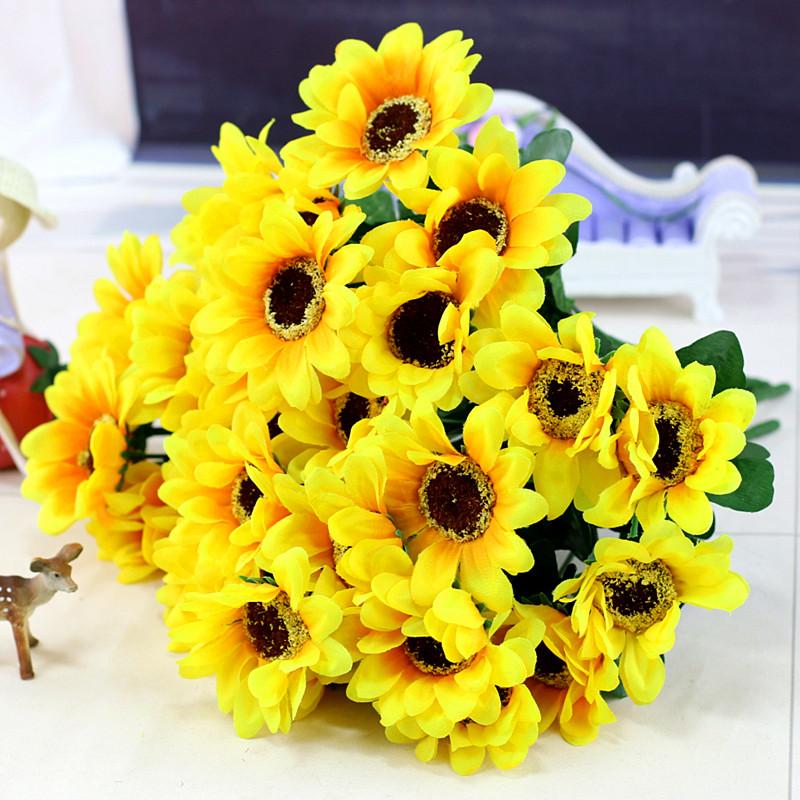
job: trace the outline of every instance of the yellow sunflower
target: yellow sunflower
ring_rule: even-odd
[[[476,334],[469,344],[476,349],[475,370],[478,378],[493,389],[508,392],[514,399],[507,413],[506,424],[512,438],[531,448],[535,455],[533,477],[535,488],[548,500],[548,519],[560,517],[574,499],[578,507],[586,507],[586,497],[595,499],[604,486],[595,484],[597,454],[611,435],[611,411],[616,385],[614,369],[604,365],[596,353],[591,314],[581,313],[559,320],[557,335],[537,312],[509,303],[500,311],[500,334],[484,344]],[[470,396],[470,383],[466,375],[462,385]]]
[[[609,363],[617,372],[620,385],[631,404],[615,435],[610,437],[599,459],[605,467],[618,467],[617,478],[600,494],[596,504],[584,514],[586,521],[599,526],[614,527],[627,523],[635,513],[645,529],[663,520],[667,513],[685,532],[701,535],[711,527],[713,512],[707,494],[725,494],[735,491],[741,483],[741,476],[731,461],[746,445],[745,431],[755,412],[755,398],[749,391],[729,388],[714,395],[715,368],[695,362],[682,367],[670,343],[661,331],[651,327],[642,336],[638,345],[621,346]]]
[[[318,590],[321,583],[312,584],[307,556],[299,547],[280,555],[273,565],[273,583],[227,583],[219,592],[190,594],[182,602],[183,611],[194,618],[172,628],[171,635],[182,647],[192,647],[180,663],[181,675],[188,678],[216,675],[219,707],[225,713],[232,713],[236,732],[243,737],[253,737],[266,725],[270,732],[288,732],[293,721],[310,713],[322,695],[320,677],[330,679],[344,675],[352,669],[353,660],[349,650],[335,638],[343,618],[342,608],[336,598]]]
[[[603,653],[587,659],[581,655],[581,641],[572,628],[570,618],[554,608],[546,606],[519,606],[524,616],[540,619],[546,626],[543,641],[537,647],[536,671],[527,683],[542,714],[540,732],[556,724],[562,737],[571,744],[584,745],[594,741],[601,725],[614,722],[616,718],[601,693],[614,690],[619,684],[619,672],[615,661]]]
[[[492,117],[483,126],[477,137],[473,154],[456,148],[439,147],[432,149],[428,156],[431,176],[438,189],[412,189],[400,193],[401,200],[414,211],[426,215],[425,228],[437,260],[470,231],[484,230],[492,236],[504,270],[482,310],[478,325],[496,324],[496,316],[505,301],[512,300],[529,307],[539,307],[544,297],[542,281],[534,269],[562,264],[572,256],[572,246],[563,234],[572,223],[586,218],[591,210],[590,202],[577,194],[549,194],[565,175],[565,167],[557,161],[537,160],[520,167],[518,146],[514,134],[503,126],[498,117]],[[416,234],[418,252],[424,246],[421,236]],[[524,278],[509,271],[524,270]]]
[[[125,232],[119,247],[109,246],[107,250],[107,260],[114,280],[107,278],[98,279],[94,284],[94,294],[100,310],[83,315],[78,324],[78,336],[70,348],[71,357],[90,360],[100,354],[111,356],[120,374],[130,363],[129,353],[131,330],[130,310],[132,305],[143,298],[149,285],[160,275],[163,267],[163,258],[160,242],[156,236],[150,236],[143,242],[130,232]]]
[[[541,714],[533,695],[524,683],[509,687],[495,687],[502,707],[496,721],[486,724],[469,717],[457,721],[447,737],[438,738],[426,734],[414,718],[405,718],[386,730],[387,739],[397,743],[415,743],[415,754],[423,762],[431,761],[438,753],[440,745],[445,742],[451,767],[461,775],[474,774],[483,764],[487,755],[495,766],[501,769],[510,769],[520,765],[539,736]],[[520,636],[535,646],[539,653],[544,626],[529,617],[505,632],[505,638],[512,639]]]
[[[470,718],[459,721],[446,738],[450,766],[456,773],[466,776],[475,773],[483,764],[487,755],[497,768],[506,770],[518,766],[525,758],[530,748],[538,738],[541,714],[529,689],[523,684],[508,688],[496,688],[502,708],[497,720],[489,724],[482,724]],[[404,720],[398,724],[387,729],[386,734],[389,740],[396,743],[415,743],[415,754],[420,761],[429,762],[435,758],[444,739],[426,735],[414,720]]]
[[[366,233],[361,242],[374,250],[373,262],[394,272],[433,267],[439,267],[457,272],[464,270],[466,279],[480,288],[480,292],[474,292],[470,302],[474,309],[472,323],[479,328],[487,326],[487,321],[494,318],[497,299],[492,297],[503,273],[502,262],[495,249],[495,241],[487,231],[480,229],[470,232],[455,246],[442,253],[436,253],[433,233],[412,220],[401,220],[380,225]],[[527,307],[538,308],[544,300],[543,283],[536,272],[529,271],[516,271],[522,279],[519,283],[517,296]],[[506,291],[503,302],[513,296]],[[369,284],[370,273],[365,274]],[[476,274],[475,264],[479,264]]]
[[[91,520],[87,525],[87,530],[97,541],[99,558],[113,561],[119,569],[118,580],[123,583],[132,583],[149,578],[158,572],[153,555],[156,542],[168,536],[176,521],[177,515],[158,498],[158,490],[162,483],[161,466],[143,460],[128,467],[124,475],[124,483],[120,490],[106,495],[107,514],[103,520]]]
[[[256,558],[257,565],[268,571],[274,559],[291,547],[298,546],[305,550],[314,569],[326,566],[333,568],[349,585],[364,587],[364,580],[360,577],[361,548],[366,547],[371,554],[382,546],[403,547],[395,526],[388,514],[384,497],[387,479],[387,471],[383,452],[375,443],[350,454],[340,467],[338,474],[326,467],[318,467],[308,473],[303,487],[288,476],[277,476],[274,481],[276,493],[290,513],[267,530]]]
[[[285,467],[288,473],[299,479],[306,471],[325,466],[339,455],[345,455],[364,436],[371,430],[371,420],[380,415],[396,413],[398,403],[385,397],[363,396],[347,385],[337,383],[323,393],[323,398],[318,404],[312,404],[303,412],[289,408],[282,411],[276,424],[293,440],[308,445]]]
[[[491,287],[496,275],[496,260],[493,253],[482,246],[480,236],[467,238],[450,254],[460,265],[458,271],[441,266],[397,272],[383,267],[371,267],[364,272],[368,284],[358,289],[359,304],[355,323],[342,334],[354,359],[359,361],[351,380],[357,391],[362,384],[365,392],[398,400],[401,406],[411,409],[419,398],[444,409],[453,409],[464,398],[459,386],[459,376],[470,368],[472,358],[466,347],[471,314]]]
[[[157,276],[147,288],[143,299],[134,304],[131,310],[131,342],[130,355],[132,370],[140,386],[140,393],[152,419],[160,418],[163,426],[168,430],[174,431],[179,427],[182,413],[185,409],[186,357],[190,354],[192,345],[191,322],[203,302],[198,293],[198,276],[194,272],[183,270],[175,273],[168,279]]]
[[[186,524],[177,528],[175,536],[190,537],[199,547],[206,535],[222,549],[226,542],[241,550],[237,551],[243,563],[251,558],[268,528],[288,512],[277,496],[272,479],[283,474],[272,456],[268,423],[270,416],[246,401],[236,405],[229,427],[215,422],[173,434],[165,442],[165,449],[170,459],[170,468],[159,494],[163,501],[176,510]],[[185,528],[196,530],[194,538]]]
[[[457,578],[461,586],[494,611],[510,610],[514,596],[508,576],[527,571],[534,565],[531,551],[515,530],[539,521],[547,514],[547,502],[539,493],[523,488],[531,473],[532,460],[527,450],[518,447],[502,448],[505,435],[502,413],[486,403],[470,412],[463,427],[464,453],[453,448],[438,417],[430,407],[418,406],[412,414],[410,425],[399,420],[383,436],[388,468],[386,505],[416,562],[412,587],[416,602],[430,602],[437,592],[451,585]]]
[[[222,187],[205,187],[187,192],[182,203],[189,214],[173,229],[172,240],[177,247],[172,262],[191,264],[205,275],[206,247],[229,248],[243,236],[257,236],[265,204],[282,198],[290,202],[310,225],[321,211],[328,210],[338,217],[339,202],[330,191],[308,187],[306,179],[307,170],[287,169],[266,142],[272,123],[265,126],[257,137],[248,136],[231,123],[224,123],[220,130],[219,144],[211,149],[226,175]]]
[[[431,604],[418,604],[413,600],[411,586],[415,569],[408,557],[396,549],[395,572],[375,572],[371,582],[371,592],[361,605],[361,621],[366,631],[357,644],[364,656],[348,684],[347,697],[357,702],[372,702],[385,728],[402,727],[404,721],[413,720],[424,735],[438,739],[449,735],[457,724],[468,717],[482,725],[493,725],[501,715],[502,703],[497,688],[506,689],[520,685],[534,670],[536,647],[529,636],[508,636],[499,644],[492,643],[490,637],[506,615],[502,615],[486,628],[486,621],[467,591],[449,587],[435,594]]]
[[[310,109],[293,115],[293,121],[315,134],[292,141],[281,153],[289,164],[294,160],[312,164],[308,180],[313,186],[328,187],[344,181],[345,196],[358,199],[371,194],[387,181],[394,190],[425,185],[428,174],[425,159],[420,152],[437,145],[456,144],[455,129],[481,116],[491,103],[492,91],[486,84],[470,84],[469,76],[481,58],[476,55],[467,56],[473,40],[464,40],[460,31],[449,31],[423,46],[423,32],[417,23],[407,23],[385,34],[376,51],[362,40],[344,40],[337,45],[334,64],[314,67],[299,86],[300,96]]]
[[[73,359],[68,369],[57,374],[54,383],[45,392],[46,402],[56,418],[34,429],[22,440],[21,449],[27,460],[27,475],[21,486],[23,496],[41,503],[38,520],[40,529],[51,534],[61,533],[78,520],[88,517],[105,519],[105,495],[115,491],[125,465],[126,438],[136,396],[136,385],[130,380],[121,380],[111,356],[103,355],[87,361],[79,357]]]
[[[554,599],[574,604],[571,616],[572,629],[582,638],[581,655],[588,656],[604,654],[613,660],[619,658],[620,676],[626,691],[634,702],[644,704],[652,702],[660,692],[665,678],[665,666],[661,656],[673,647],[682,604],[732,611],[745,601],[750,591],[743,577],[729,569],[733,542],[728,536],[693,544],[673,522],[663,521],[646,530],[639,542],[611,538],[601,539],[594,547],[595,561],[577,578],[562,582],[554,592]]]
[[[330,212],[319,214],[312,227],[283,203],[275,203],[265,210],[261,226],[261,238],[245,238],[229,253],[215,279],[220,287],[220,297],[204,307],[196,316],[191,329],[196,335],[209,337],[210,345],[205,364],[213,380],[227,382],[247,374],[249,397],[260,406],[276,406],[283,401],[301,410],[322,398],[320,374],[342,381],[350,371],[350,356],[336,333],[354,319],[356,296],[347,286],[367,263],[371,253],[364,245],[345,245],[365,216],[350,206],[341,218],[334,220]]]

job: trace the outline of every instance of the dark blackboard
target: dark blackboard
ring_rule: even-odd
[[[295,87],[314,63],[330,63],[337,40],[355,36],[376,45],[384,31],[404,21],[419,20],[429,37],[456,26],[475,39],[475,50],[485,57],[473,76],[494,86],[525,90],[558,106],[615,156],[704,160],[730,151],[759,162],[800,162],[800,0],[532,0],[501,3],[400,0],[393,2],[271,2],[264,0],[127,0],[143,144],[210,143],[216,140],[220,122],[229,119],[253,134],[272,116],[279,118],[273,138],[277,145],[298,134],[288,115],[303,108]]]

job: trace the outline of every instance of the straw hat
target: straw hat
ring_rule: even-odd
[[[53,214],[39,206],[37,186],[33,175],[23,166],[8,159],[0,158],[0,250],[7,248],[22,235],[32,215],[47,228],[55,227],[57,220]]]

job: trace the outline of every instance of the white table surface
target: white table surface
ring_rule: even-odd
[[[762,406],[757,418],[781,418],[782,430],[762,441],[773,451],[777,475],[775,504],[757,516],[720,510],[717,529],[735,536],[734,568],[747,577],[753,593],[745,606],[732,615],[688,608],[680,625],[676,648],[668,655],[666,687],[654,705],[636,708],[628,699],[613,704],[619,722],[603,729],[595,745],[573,748],[551,732],[542,736],[522,767],[505,774],[488,767],[466,780],[455,775],[444,762],[420,765],[409,748],[388,744],[370,707],[350,704],[339,694],[328,695],[317,712],[286,735],[238,740],[229,718],[218,712],[212,680],[190,681],[178,678],[175,655],[168,653],[153,582],[126,587],[116,582],[113,565],[96,561],[93,542],[79,526],[56,540],[36,531],[36,506],[18,496],[19,475],[0,473],[0,573],[24,573],[32,556],[53,554],[64,541],[82,541],[87,550],[73,566],[79,592],[56,597],[33,616],[32,627],[42,644],[33,651],[36,680],[19,681],[11,630],[0,626],[0,798],[53,796],[59,798],[405,798],[644,798],[783,798],[800,793],[800,651],[798,647],[798,405],[795,393]],[[43,187],[43,201],[61,216],[61,228],[50,233],[32,229],[9,253],[13,279],[28,326],[66,350],[79,317],[90,308],[92,280],[104,273],[104,245],[118,240],[125,226],[140,234],[164,233],[181,217],[178,200],[183,189],[212,182],[216,173],[205,167],[137,167],[122,179],[98,184]],[[800,297],[800,189],[768,186],[762,194],[767,211],[762,238],[730,250],[724,259],[723,322],[741,336],[748,373],[799,385],[798,348]],[[597,323],[620,337],[636,339],[650,323],[662,326],[677,347],[711,331],[690,318],[688,301],[583,301],[598,312]]]

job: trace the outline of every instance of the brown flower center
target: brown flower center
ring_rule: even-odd
[[[414,95],[404,95],[399,97],[388,99],[371,112],[366,122],[362,140],[362,152],[367,159],[375,163],[382,164],[403,160],[413,152],[415,143],[429,133],[432,118],[431,109],[427,101]]]
[[[447,538],[460,543],[472,541],[481,537],[487,531],[496,499],[492,481],[475,462],[468,458],[456,465],[435,462],[429,466],[424,474],[418,491],[419,509],[430,525]]]
[[[467,668],[474,661],[474,656],[458,662],[451,662],[445,656],[442,644],[432,637],[408,637],[403,645],[403,649],[411,662],[419,670],[427,674],[438,675],[449,675],[457,673]]]
[[[271,440],[275,438],[281,434],[282,430],[279,424],[279,413],[275,413],[271,418],[267,424],[268,433]]]
[[[242,524],[249,520],[251,517],[257,502],[263,495],[261,491],[255,483],[251,480],[246,471],[244,471],[235,480],[231,493],[231,506],[234,517]]]
[[[90,474],[94,472],[95,467],[92,453],[88,444],[87,447],[76,455],[76,464],[81,468],[87,470]],[[110,414],[104,413],[92,422],[90,436],[91,440],[91,434],[98,425],[105,424],[109,424],[118,425],[117,420]]]
[[[610,571],[601,574],[598,579],[603,588],[607,610],[616,624],[620,627],[633,633],[640,633],[665,618],[677,598],[677,593],[671,573],[665,563],[659,559],[649,562],[642,562],[635,559],[628,559],[626,563],[631,567],[631,571]]]
[[[371,400],[353,392],[349,392],[334,400],[334,417],[336,428],[340,438],[345,446],[347,445],[352,429],[356,423],[364,419],[371,418],[379,414],[388,401],[384,396]]]
[[[387,336],[390,352],[401,361],[423,368],[436,369],[449,365],[454,358],[454,347],[452,342],[440,343],[438,329],[443,313],[449,304],[459,305],[454,297],[443,292],[429,292],[421,297],[407,301],[398,307],[389,318],[387,329]]]
[[[283,660],[293,657],[310,637],[309,631],[299,614],[291,608],[288,597],[285,592],[280,592],[274,600],[268,603],[249,602],[244,606],[243,623],[245,634],[259,656],[266,661]]]
[[[312,226],[318,217],[320,212],[313,211],[307,210],[309,211],[300,211],[299,215],[307,225]],[[316,197],[312,200],[312,204],[318,205],[327,203],[328,199],[322,196]]]
[[[288,341],[301,338],[315,329],[321,320],[325,307],[323,292],[325,283],[324,278],[316,262],[309,258],[299,257],[284,262],[273,275],[271,282],[264,295],[265,319],[268,326],[278,338]]]
[[[496,689],[498,693],[500,700],[501,708],[507,707],[511,700],[513,693],[513,687],[501,687],[497,686]]]
[[[484,230],[494,238],[498,254],[502,254],[507,244],[509,228],[508,218],[501,207],[485,197],[477,197],[456,204],[447,210],[441,219],[434,233],[433,240],[433,251],[438,260],[449,248],[459,243],[463,236],[474,230]]]
[[[504,687],[494,686],[497,692],[500,700],[501,709],[508,707],[513,695],[513,687],[508,688]],[[474,720],[468,716],[459,722],[465,725],[474,724]]]
[[[528,411],[536,416],[546,434],[557,439],[575,439],[597,404],[603,382],[603,372],[588,372],[580,365],[553,359],[545,359],[535,373],[529,385]]]
[[[87,447],[87,449],[80,451],[76,457],[76,462],[79,467],[87,470],[91,474],[94,470],[94,464],[93,457],[90,450]]]
[[[649,406],[658,435],[658,444],[653,460],[656,470],[655,476],[669,485],[677,485],[697,467],[697,455],[702,448],[703,440],[697,423],[688,409],[680,403],[673,401],[663,401]]]
[[[536,648],[536,664],[534,678],[545,685],[559,689],[567,689],[572,681],[572,677],[565,662],[550,649],[543,640]]]

